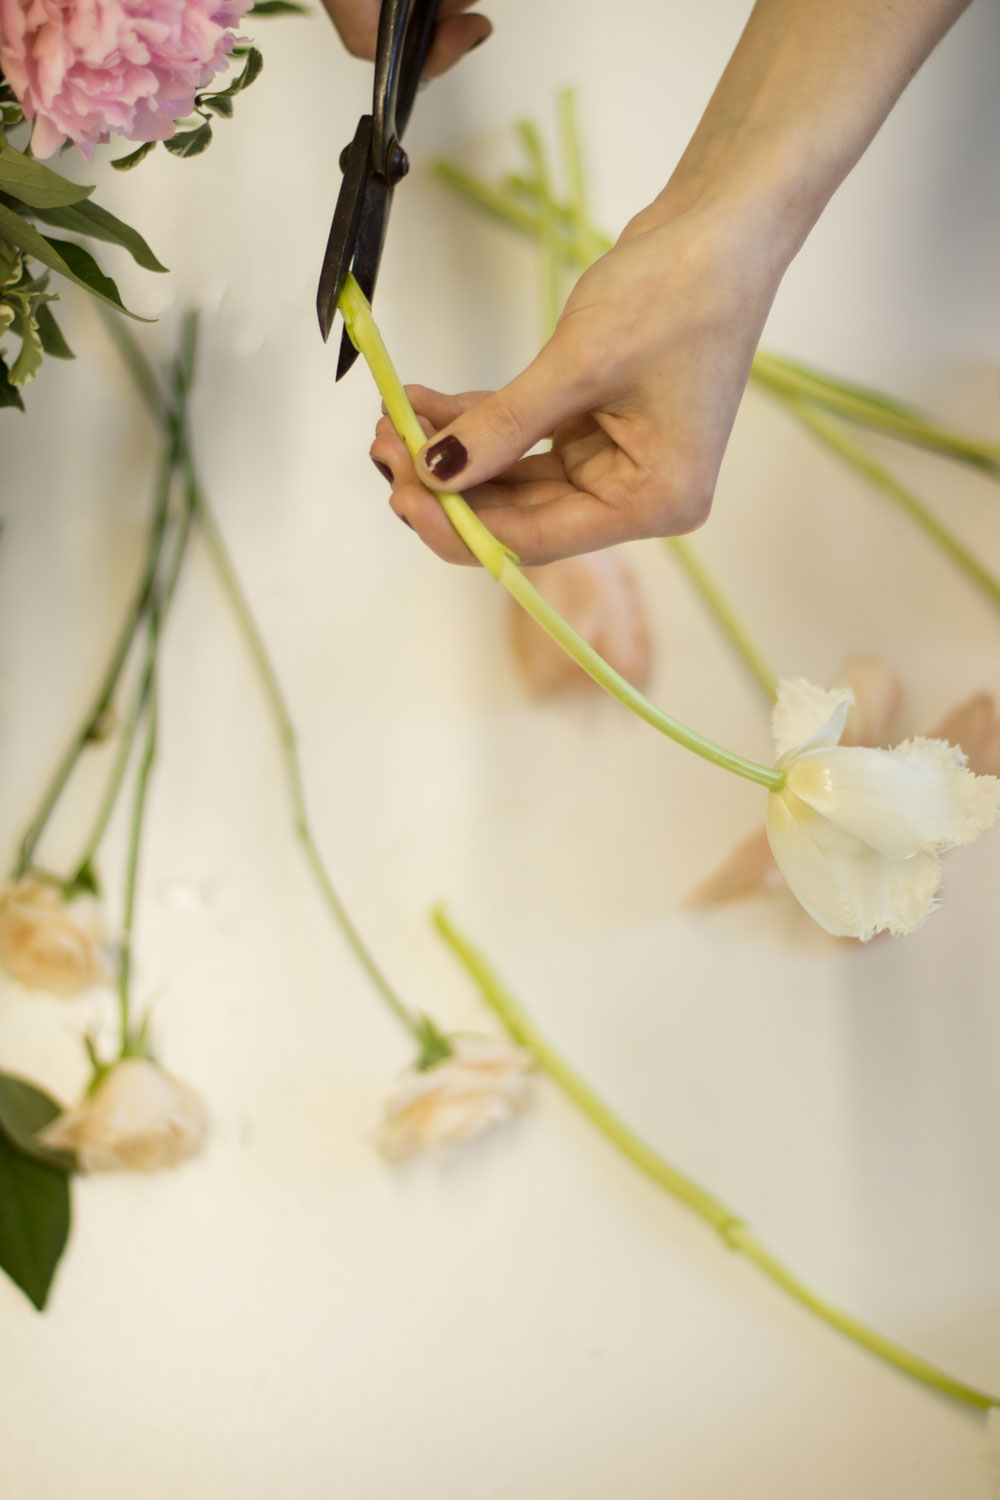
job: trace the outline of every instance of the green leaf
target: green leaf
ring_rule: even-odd
[[[0,1135],[0,1266],[40,1312],[45,1307],[56,1269],[68,1239],[70,1226],[70,1192],[68,1175],[63,1171],[26,1154],[5,1135]]]
[[[82,186],[72,182],[7,144],[3,142],[0,146],[0,187],[31,207],[43,208],[74,204],[88,197],[94,186]]]
[[[104,275],[92,256],[81,247],[70,242],[49,239],[5,205],[0,202],[0,235],[26,253],[66,276],[75,283],[139,321],[148,322],[153,320],[139,317],[124,307],[114,281]]]
[[[138,265],[153,272],[166,272],[167,268],[160,263],[145,240],[137,231],[97,204],[90,202],[82,202],[71,206],[36,212],[34,216],[51,226],[120,246],[128,250]]]
[[[10,1074],[0,1073],[0,1132],[22,1151],[64,1171],[73,1171],[76,1167],[75,1158],[71,1152],[51,1149],[38,1142],[37,1135],[62,1112],[60,1105],[44,1092],[23,1078]]]
[[[193,130],[177,133],[163,143],[168,151],[179,157],[190,157],[203,153],[211,143],[212,135],[211,125],[207,122]]]
[[[200,96],[199,103],[221,117],[228,118],[233,117],[234,107],[231,98],[221,94]]]
[[[260,74],[263,67],[263,58],[259,50],[251,46],[246,56],[245,65],[238,76],[224,89],[214,94],[213,98],[231,98],[251,85]]]
[[[16,387],[11,384],[7,364],[0,354],[0,408],[11,407],[24,411],[24,405],[20,394]]]
[[[255,17],[288,14],[310,15],[311,11],[308,7],[294,3],[290,0],[258,0],[257,4],[253,5],[249,14]]]
[[[129,171],[139,164],[150,152],[154,150],[157,142],[153,141],[148,141],[139,146],[136,150],[123,157],[112,160],[110,164],[115,170],[122,172]]]
[[[14,302],[15,324],[22,341],[19,354],[9,373],[10,384],[18,386],[28,383],[37,375],[43,363],[44,351],[36,322],[30,312],[24,299],[19,297]]]
[[[51,357],[70,360],[76,357],[69,347],[48,303],[43,301],[35,309],[35,319],[44,352]]]

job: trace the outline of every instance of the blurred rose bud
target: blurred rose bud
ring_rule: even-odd
[[[178,1165],[199,1151],[207,1131],[206,1111],[198,1094],[146,1057],[127,1057],[110,1067],[76,1109],[62,1114],[37,1137],[46,1146],[75,1153],[82,1171],[126,1170],[149,1171]]]
[[[57,889],[32,877],[24,877],[0,893],[0,967],[25,986],[67,997],[111,979],[105,934],[95,905],[85,897],[67,904]]]
[[[378,1147],[387,1158],[397,1159],[434,1146],[465,1140],[507,1120],[525,1105],[530,1092],[526,1074],[534,1064],[530,1054],[522,1049],[481,1036],[448,1037],[453,1053],[429,1068],[408,1071],[385,1107],[378,1135]]]

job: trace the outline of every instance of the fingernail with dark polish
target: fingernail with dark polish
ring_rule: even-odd
[[[377,470],[388,483],[392,484],[394,479],[393,473],[389,466],[379,461],[378,459],[372,458],[372,461]]]
[[[397,513],[399,518],[409,529],[413,529],[412,525],[406,517],[406,516]]]
[[[468,462],[468,453],[464,446],[452,433],[430,446],[425,458],[426,466],[436,479],[450,481],[464,469]]]
[[[488,38],[488,34],[476,39],[467,50],[467,53],[470,52],[483,44]]]

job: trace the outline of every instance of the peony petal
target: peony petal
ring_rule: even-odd
[[[892,725],[900,710],[902,699],[902,686],[896,674],[879,658],[859,656],[850,658],[845,662],[843,675],[854,695],[854,704],[850,707],[839,743],[843,745],[885,746],[890,742]]]
[[[691,891],[683,905],[693,908],[712,906],[752,894],[769,883],[768,877],[777,878],[774,857],[764,828],[760,828],[739,844],[721,866]]]
[[[930,738],[944,740],[960,747],[966,756],[969,769],[979,775],[1000,776],[1000,720],[993,697],[989,693],[981,692],[968,699],[945,716],[930,732]]]
[[[1000,784],[994,778],[978,777],[966,769],[961,751],[940,741],[910,740],[889,751],[839,746],[797,756],[787,771],[787,788],[825,818],[891,859],[907,858],[923,849],[941,851],[973,840],[995,820],[1000,802]]]
[[[804,679],[783,679],[779,682],[776,702],[772,711],[771,730],[779,758],[794,750],[836,745],[841,737],[849,706],[854,700],[850,687],[827,691],[816,687]]]
[[[889,859],[850,836],[842,833],[785,790],[768,798],[768,835],[779,867],[795,897],[818,923],[834,936],[851,936],[865,942],[882,930],[901,935],[917,929],[934,907],[940,883],[940,863],[933,853],[925,851],[905,859]]]

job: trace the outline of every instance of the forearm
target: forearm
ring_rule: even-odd
[[[797,252],[828,200],[859,159],[910,79],[970,1],[960,0],[757,0],[741,39],[673,176],[649,213],[665,209],[671,216],[688,208],[720,206],[758,225],[782,270]]]

